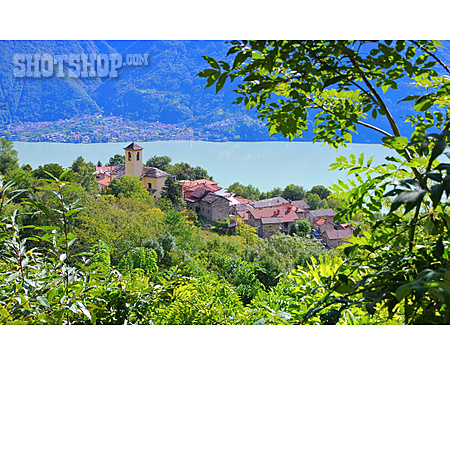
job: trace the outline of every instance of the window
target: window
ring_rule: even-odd
[[[152,188],[152,183],[148,183],[148,188],[152,189],[150,188]]]
[[[139,161],[139,152],[137,152],[136,160]]]
[[[131,152],[128,152],[128,160],[131,161],[132,157],[131,156]]]

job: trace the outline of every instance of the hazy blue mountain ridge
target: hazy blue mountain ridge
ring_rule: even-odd
[[[5,129],[8,124],[51,121],[92,115],[115,116],[135,121],[158,122],[165,124],[181,125],[197,131],[199,136],[208,136],[207,130],[214,128],[215,139],[242,140],[269,140],[268,131],[258,119],[254,111],[247,111],[243,105],[234,105],[235,94],[232,89],[236,86],[229,83],[216,95],[214,88],[204,90],[205,80],[195,76],[208,65],[201,56],[206,55],[225,60],[228,45],[222,41],[87,41],[0,41],[0,104],[6,104],[0,110],[0,131]],[[14,78],[13,73],[13,53],[33,54],[38,52],[54,54],[111,54],[119,52],[124,55],[148,53],[149,65],[122,67],[117,78],[77,78],[69,77],[59,78],[55,76],[48,78]],[[406,116],[414,112],[412,102],[397,103],[409,94],[416,93],[416,89],[404,81],[399,81],[399,90],[388,90],[386,102],[406,134],[409,127],[403,123]],[[354,142],[379,142],[381,135],[363,127],[354,138]],[[450,42],[445,40],[438,54],[447,64],[450,60]],[[377,126],[388,128],[387,120],[377,118]],[[304,134],[304,140],[312,140],[313,133],[309,131]],[[281,139],[277,136],[270,139]]]

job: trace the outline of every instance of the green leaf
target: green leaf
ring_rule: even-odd
[[[16,272],[15,272],[11,274],[11,275],[7,277],[5,281],[8,283],[9,283],[14,280],[18,278],[20,275],[20,271]]]
[[[210,65],[212,67],[216,69],[220,69],[220,66],[218,62],[211,57],[207,56],[203,56],[203,57]]]
[[[446,143],[444,141],[440,140],[441,141],[438,141],[434,144],[431,156],[429,162],[429,167],[431,167],[432,162],[439,156],[441,155],[446,147]]]
[[[408,296],[412,290],[414,286],[413,283],[408,283],[401,286],[397,289],[395,294],[397,298],[399,301]]]
[[[445,191],[448,197],[450,194],[450,175],[448,175],[444,178],[443,183],[443,184]]]
[[[438,182],[442,182],[443,178],[441,174],[439,173],[432,173],[428,172],[427,174],[426,172],[426,177],[433,180]]]
[[[405,214],[421,203],[427,191],[423,189],[413,191],[405,191],[399,194],[392,202],[391,207],[390,213],[396,211],[400,206],[405,205]]]
[[[235,69],[242,64],[245,60],[251,56],[251,53],[247,52],[239,52],[236,56],[233,63],[233,69]]]
[[[401,150],[405,148],[408,144],[408,140],[406,137],[400,136],[386,136],[382,138],[383,145],[397,150]]]
[[[346,75],[338,75],[340,76],[333,77],[325,80],[324,85],[323,83],[323,88],[325,88],[329,86],[337,83],[340,81],[347,79],[349,77]]]
[[[227,74],[226,73],[222,73],[218,79],[216,85],[216,94],[222,89],[225,83],[227,78]]]
[[[83,303],[79,301],[77,301],[77,303],[79,307],[85,316],[89,318],[91,321],[91,315],[90,313]]]
[[[406,97],[398,102],[399,103],[406,101],[409,101],[418,99],[421,96],[417,95],[410,95]]]
[[[37,296],[36,299],[41,305],[47,308],[51,306],[50,305],[48,301],[45,297],[41,296]]]
[[[442,182],[441,184],[437,184],[431,187],[430,192],[430,196],[432,200],[434,208],[435,207],[436,208],[440,201],[444,190],[444,185]]]
[[[420,96],[416,101],[414,105],[415,110],[418,111],[426,111],[431,108],[434,104],[435,99],[435,95],[434,93],[432,94],[428,94]]]

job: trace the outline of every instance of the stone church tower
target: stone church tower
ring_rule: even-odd
[[[142,166],[143,168],[142,159],[142,150],[144,149],[135,143],[133,141],[131,144],[124,148],[125,152],[125,175],[134,175],[140,178],[142,174]]]

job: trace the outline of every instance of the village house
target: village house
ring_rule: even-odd
[[[327,230],[323,233],[322,237],[323,241],[327,247],[331,248],[335,248],[341,245],[347,241],[353,234],[353,229],[350,227],[346,227],[346,228]]]
[[[254,209],[248,203],[238,202],[239,203],[232,204],[230,214],[233,215],[238,215],[242,218],[244,213],[250,211],[248,210]]]
[[[193,192],[199,187],[209,191],[214,192],[222,190],[218,183],[207,179],[197,179],[199,180],[185,181],[180,182],[181,189],[182,199],[185,200],[190,197]]]
[[[306,212],[305,217],[310,223],[313,228],[315,228],[314,226],[315,222],[319,220],[320,219],[326,219],[332,222],[334,217],[336,213],[333,209],[329,208],[326,209],[310,210]]]
[[[281,231],[282,227],[282,218],[277,216],[278,217],[262,217],[260,220],[260,224],[258,228],[258,236],[264,239],[268,239],[275,234]]]
[[[288,233],[291,226],[299,219],[296,213],[297,209],[296,207],[288,203],[282,204],[277,207],[273,208],[253,209],[248,211],[248,216],[247,223],[252,226],[259,228],[261,225],[262,218],[272,218],[276,217],[280,218],[280,224],[279,228],[281,232]],[[267,221],[264,222],[268,223]]]
[[[314,221],[311,225],[312,228],[316,230],[321,234],[325,232],[327,230],[333,230],[336,228],[336,224],[325,218],[322,217]]]
[[[125,164],[120,164],[116,166],[108,166],[96,167],[96,175],[97,181],[101,187],[108,186],[113,179],[119,179],[124,175],[134,175],[140,178],[146,188],[154,198],[160,197],[162,189],[167,178],[171,175],[157,168],[151,167],[146,167],[142,165],[143,155],[143,148],[138,145],[133,141],[131,144],[124,148],[125,154]]]
[[[306,214],[310,209],[310,207],[305,200],[297,200],[293,201],[289,200],[289,203],[297,207],[297,214],[299,218],[300,219],[304,219],[306,218]]]
[[[227,198],[216,194],[215,193],[201,187],[198,187],[185,199],[186,203],[186,207],[211,222],[228,220],[230,214],[230,203]]]

